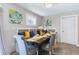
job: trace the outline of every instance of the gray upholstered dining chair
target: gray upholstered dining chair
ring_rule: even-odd
[[[48,43],[42,45],[42,49],[49,52],[49,55],[53,54],[54,50],[55,38],[56,35],[51,35],[50,39]]]
[[[36,47],[31,45],[24,41],[23,36],[21,35],[15,35],[14,37],[17,43],[17,45],[16,49],[18,49],[17,52],[19,52],[19,55],[35,55],[35,53],[38,54],[38,48],[36,48]]]
[[[14,37],[16,44],[16,52],[20,53],[18,54],[21,55],[27,55],[27,52],[25,44],[23,40],[22,39],[22,35],[15,35]]]

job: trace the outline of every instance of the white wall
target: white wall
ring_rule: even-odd
[[[1,15],[2,17],[1,12],[0,10],[0,54],[2,54],[2,46],[1,35]]]
[[[40,16],[37,15],[22,8],[17,5],[13,4],[0,4],[2,5],[3,13],[3,23],[2,21],[3,25],[3,35],[2,33],[3,37],[3,41],[6,54],[10,54],[11,52],[15,51],[15,40],[13,38],[14,35],[18,33],[16,33],[17,29],[18,28],[28,28],[30,26],[26,26],[25,22],[26,18],[26,14],[30,14],[36,16],[38,21],[37,22],[37,26],[41,24],[40,21],[42,20]],[[22,24],[10,24],[9,21],[9,9],[12,8],[13,8],[20,12],[23,16],[23,20]]]

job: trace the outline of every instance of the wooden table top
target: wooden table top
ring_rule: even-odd
[[[37,35],[31,38],[27,39],[24,40],[28,42],[38,43],[39,44],[46,40],[46,38],[51,36],[52,35],[56,34],[56,32],[50,32],[52,33],[47,33],[44,35],[43,36]]]

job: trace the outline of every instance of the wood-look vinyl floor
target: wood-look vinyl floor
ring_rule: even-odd
[[[79,47],[77,47],[74,45],[63,43],[57,43],[56,46],[54,54],[57,55],[79,55]]]
[[[65,43],[56,43],[55,47],[55,51],[52,53],[55,55],[79,55],[79,47],[77,47],[74,45],[69,44]],[[41,52],[42,54],[40,55],[48,55],[48,52],[43,51]],[[19,55],[15,52],[10,55]]]

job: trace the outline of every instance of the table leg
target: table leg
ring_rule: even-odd
[[[38,45],[38,55],[39,55],[43,54],[40,52],[42,52],[41,45]]]

